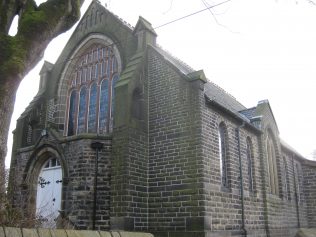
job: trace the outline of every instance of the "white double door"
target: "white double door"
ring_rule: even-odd
[[[61,201],[62,179],[62,170],[60,164],[54,157],[46,162],[41,171],[38,178],[37,188],[36,211],[36,215],[40,223],[41,227],[48,228],[56,228],[56,223],[59,213],[61,206]]]

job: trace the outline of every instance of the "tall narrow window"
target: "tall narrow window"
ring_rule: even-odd
[[[108,117],[109,96],[108,92],[109,90],[108,84],[109,84],[107,79],[104,79],[101,85],[101,89],[100,106],[100,112],[99,119],[100,133],[108,132],[106,130],[107,119]]]
[[[87,108],[87,88],[85,87],[83,87],[80,92],[79,101],[79,105],[78,122],[78,129],[77,133],[80,133],[85,132],[85,121],[86,123],[85,116]]]
[[[249,191],[254,191],[253,173],[253,155],[251,139],[248,137],[246,141],[247,145],[247,155],[248,171],[248,177]]]
[[[95,83],[93,83],[90,90],[89,110],[88,121],[88,132],[94,133],[95,131],[96,133],[97,123],[96,117],[97,105],[97,84]]]
[[[278,181],[278,177],[276,159],[275,148],[273,142],[272,137],[268,135],[267,138],[266,142],[267,160],[267,168],[269,181],[270,191],[273,194],[279,194]]]
[[[74,135],[75,119],[76,119],[75,116],[76,108],[75,110],[76,100],[76,91],[72,91],[71,94],[69,101],[69,105],[68,122],[68,136]]]
[[[114,89],[115,85],[119,78],[119,61],[112,47],[101,45],[93,45],[78,56],[78,60],[73,67],[73,71],[68,73],[73,76],[69,82],[68,94],[68,119],[65,123],[67,130],[67,135],[73,135],[86,132],[93,133],[107,133],[112,131],[113,122],[114,100],[115,100]]]
[[[301,180],[299,170],[299,166],[296,162],[295,167],[295,172],[294,176],[296,177],[294,177],[296,180],[296,185],[295,189],[296,187],[297,198],[297,202],[301,202],[301,190],[300,186],[301,184]]]
[[[289,179],[288,166],[287,161],[285,155],[283,158],[284,170],[285,174],[284,176],[285,182],[284,186],[285,184],[284,197],[285,199],[290,200],[291,198],[290,188]]]
[[[225,127],[223,123],[222,122],[219,126],[218,132],[219,142],[219,151],[220,165],[220,169],[221,183],[223,187],[228,187],[227,170],[227,161],[226,142],[226,131]]]

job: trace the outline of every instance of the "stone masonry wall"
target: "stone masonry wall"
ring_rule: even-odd
[[[136,129],[124,127],[126,128],[115,128],[113,134],[113,149],[111,191],[111,229],[138,230],[147,230],[148,217],[147,216],[148,211],[147,207],[148,203],[147,196],[147,166],[148,162],[147,149],[147,136],[142,132]]]
[[[316,228],[316,208],[315,210],[316,204],[316,166],[315,162],[310,161],[308,162],[304,162],[302,166],[303,173],[304,179],[304,186],[305,196],[307,204],[307,209],[308,227],[312,228]]]
[[[200,81],[190,82],[186,81],[174,67],[160,56],[155,50],[149,48],[148,57],[148,68],[149,108],[149,177],[148,181],[149,189],[149,197],[148,201],[149,215],[149,231],[155,233],[155,236],[186,236],[184,232],[193,236],[198,236],[204,228],[204,204],[201,199],[200,192],[202,190],[200,162],[201,152],[199,140],[199,135],[201,131],[200,122],[200,110],[199,105],[200,99],[204,92],[200,90]]]
[[[238,141],[237,139],[236,128],[241,125],[241,122],[229,118],[219,110],[212,106],[204,105],[202,116],[202,132],[204,176],[204,190],[206,210],[206,225],[207,231],[216,233],[223,233],[221,236],[231,232],[241,236],[241,223],[242,225],[240,186]],[[265,230],[264,211],[262,192],[261,166],[259,154],[259,147],[257,134],[250,130],[245,128],[240,128],[240,142],[244,192],[245,222],[245,227],[249,235],[247,236],[266,236]],[[220,123],[224,123],[227,130],[227,139],[226,143],[227,159],[228,188],[221,187],[220,169],[218,127]],[[246,138],[251,139],[252,149],[253,190],[252,192],[249,188],[248,163],[246,153]]]
[[[110,186],[111,154],[112,142],[110,137],[104,140],[84,139],[75,140],[64,143],[66,146],[64,155],[66,159],[67,167],[69,173],[69,177],[64,177],[63,190],[63,204],[62,202],[63,211],[68,220],[74,225],[76,229],[92,229],[94,194],[95,160],[96,158],[96,150],[91,148],[91,143],[97,141],[104,144],[103,148],[99,151],[98,172],[98,179],[96,213],[96,227],[100,230],[108,230],[110,227]]]

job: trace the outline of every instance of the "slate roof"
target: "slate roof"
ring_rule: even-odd
[[[204,91],[207,97],[211,100],[213,100],[225,107],[235,113],[238,113],[238,111],[242,111],[248,109],[235,99],[235,97],[234,97],[228,93],[223,89],[214,83],[209,81],[208,81],[205,85],[205,91]],[[159,53],[167,60],[178,69],[185,75],[196,71],[194,69],[170,53],[163,49],[159,46],[153,46],[155,50]]]
[[[233,96],[228,93],[223,89],[214,83],[208,81],[205,85],[205,93],[207,97],[211,100],[213,100],[225,107],[233,112],[237,113],[239,111],[244,110],[247,108],[244,106],[239,102]]]
[[[253,107],[251,108],[239,111],[239,113],[243,114],[245,116],[249,119],[253,118],[255,115],[256,107]]]
[[[194,69],[176,57],[169,52],[163,49],[162,48],[161,46],[157,45],[153,46],[151,46],[167,60],[177,68],[184,74],[186,75],[195,71]]]

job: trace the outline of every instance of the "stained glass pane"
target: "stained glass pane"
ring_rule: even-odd
[[[111,62],[110,58],[111,57],[107,58],[106,63],[106,77],[109,78],[110,78],[111,74]]]
[[[104,73],[104,64],[102,61],[100,64],[100,75],[102,76]]]
[[[86,79],[88,82],[91,78],[90,76],[89,78],[91,68],[89,66],[86,70]]]
[[[95,78],[98,78],[98,63],[96,63],[95,66]]]
[[[82,81],[85,82],[86,82],[86,77],[87,69],[85,68],[84,67],[83,72]]]
[[[76,91],[72,91],[71,94],[69,103],[69,107],[68,124],[68,130],[67,135],[69,136],[74,135],[75,128],[74,130],[75,122],[75,114],[76,96]]]
[[[117,61],[115,57],[113,57],[112,62],[112,72],[117,72]]]
[[[94,61],[98,60],[97,59],[97,50],[94,50]]]
[[[92,83],[94,84],[91,86],[90,95],[89,109],[88,122],[88,132],[92,132],[90,133],[96,132],[96,130],[97,124],[96,126],[97,121],[96,117],[97,101],[97,87],[96,83]]]
[[[99,55],[99,60],[103,57],[102,52],[103,54],[102,48],[98,48],[98,53],[99,53],[98,57]]]
[[[85,131],[85,124],[86,120],[85,118],[87,106],[86,105],[87,90],[86,87],[83,87],[80,92],[79,105],[78,122],[77,134],[78,133],[86,132]]]
[[[106,79],[102,81],[101,88],[100,103],[99,122],[99,131],[102,133],[107,132],[106,126],[108,114],[109,98],[109,80],[106,80]]]

